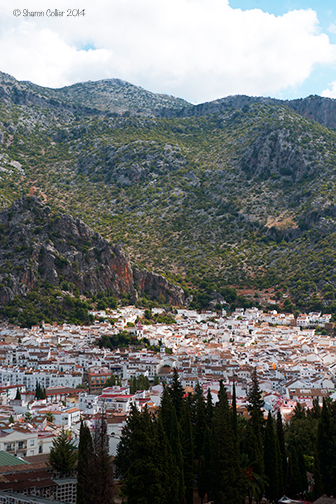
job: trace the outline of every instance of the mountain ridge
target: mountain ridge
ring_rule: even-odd
[[[268,97],[261,97],[242,95],[231,95],[195,105],[183,99],[166,94],[154,93],[145,89],[118,78],[103,79],[96,81],[86,81],[59,88],[47,88],[28,81],[18,81],[12,76],[0,72],[0,99],[14,94],[15,103],[20,103],[20,93],[6,93],[4,83],[6,78],[14,90],[18,86],[22,94],[21,101],[32,99],[32,97],[41,94],[41,102],[46,99],[46,105],[55,106],[55,98],[61,99],[61,103],[74,105],[88,112],[94,110],[95,113],[115,113],[122,114],[128,112],[148,114],[159,117],[185,117],[206,115],[210,113],[219,113],[230,108],[241,108],[256,103],[271,105],[287,106],[306,118],[320,123],[329,128],[336,128],[336,99],[313,95],[303,98],[284,100]],[[97,101],[90,95],[90,91],[94,90],[95,94],[103,100],[104,106],[100,103],[97,108]],[[118,96],[120,89],[126,90],[125,96]],[[28,89],[33,90],[32,94],[28,94]],[[110,85],[111,89],[103,88]],[[89,100],[90,106],[86,105]]]
[[[140,268],[164,274],[172,282],[181,286],[188,297],[193,296],[192,307],[206,306],[213,292],[219,292],[229,286],[254,288],[257,296],[260,290],[276,286],[280,304],[289,297],[298,309],[314,308],[332,309],[336,290],[336,274],[334,270],[333,247],[336,242],[336,178],[335,131],[311,119],[311,114],[330,124],[335,100],[313,97],[287,105],[273,99],[239,96],[191,107],[175,102],[177,109],[153,109],[150,101],[145,103],[143,113],[134,87],[128,88],[133,97],[125,95],[124,104],[131,100],[128,111],[120,113],[94,109],[84,98],[80,106],[69,99],[67,103],[47,104],[53,99],[47,90],[29,101],[17,97],[12,79],[12,90],[4,89],[0,99],[0,150],[1,204],[5,209],[14,200],[27,193],[40,195],[55,212],[62,211],[82,220],[112,242],[120,244]],[[97,100],[102,92],[98,84],[91,82],[88,88]],[[309,117],[296,113],[294,106]],[[33,102],[43,99],[42,105]]]

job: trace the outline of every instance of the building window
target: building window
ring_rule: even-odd
[[[23,449],[23,443],[24,442],[20,441],[18,443],[18,449]]]
[[[34,439],[33,439],[31,440],[30,441],[30,446],[34,446]]]

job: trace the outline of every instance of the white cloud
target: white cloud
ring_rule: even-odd
[[[336,34],[336,26],[333,22],[328,28],[328,31],[333,34]]]
[[[88,0],[83,0],[81,8],[86,8],[86,17],[38,17],[13,17],[11,6],[2,8],[0,19],[0,70],[12,74],[17,78],[52,87],[57,87],[80,81],[114,77],[122,78],[153,91],[170,93],[197,102],[210,100],[230,94],[275,95],[283,90],[300,85],[309,77],[315,65],[328,65],[336,62],[336,51],[326,34],[320,33],[316,13],[310,9],[293,11],[277,17],[257,9],[245,11],[231,8],[226,0],[97,0],[94,4]],[[46,10],[45,0],[32,0],[30,11]],[[68,0],[58,0],[57,9],[67,11]],[[25,0],[17,0],[15,6],[22,10],[28,6]],[[80,49],[87,44],[91,44],[97,49],[86,51]]]
[[[321,94],[322,97],[335,98],[336,98],[336,81],[334,81],[329,84],[330,87],[324,90]]]

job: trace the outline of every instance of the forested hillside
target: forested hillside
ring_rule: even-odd
[[[207,305],[215,291],[225,293],[226,287],[251,288],[254,293],[250,302],[257,303],[261,293],[273,288],[280,307],[285,301],[287,309],[321,309],[335,312],[336,265],[334,247],[336,241],[335,170],[336,133],[317,121],[331,126],[334,101],[312,97],[295,103],[261,98],[232,97],[196,107],[176,98],[154,94],[118,80],[85,83],[58,90],[42,88],[29,83],[20,83],[5,74],[0,74],[0,134],[1,206],[6,208],[17,198],[28,193],[38,195],[54,210],[68,213],[81,219],[106,238],[125,247],[134,263],[160,273],[182,286],[187,296],[193,295],[192,306]]]

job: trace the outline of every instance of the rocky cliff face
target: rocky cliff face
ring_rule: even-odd
[[[248,109],[251,105],[256,104],[287,106],[292,109],[298,114],[310,120],[315,121],[329,128],[336,129],[336,100],[314,95],[304,98],[292,100],[282,100],[265,97],[257,97],[242,95],[234,95],[225,97],[220,99],[191,106],[192,105],[185,106],[179,110],[166,109],[159,114],[164,117],[200,117],[209,114],[221,113],[230,109]]]
[[[24,296],[40,282],[48,282],[54,286],[61,286],[68,282],[82,293],[89,292],[95,294],[102,291],[109,291],[118,297],[125,295],[134,300],[145,292],[152,297],[164,296],[165,301],[175,304],[184,304],[183,290],[171,284],[163,277],[135,268],[134,272],[129,258],[120,245],[112,245],[78,219],[66,214],[52,214],[50,209],[34,196],[18,199],[9,209],[0,212],[0,303],[6,304],[16,296]]]
[[[183,305],[185,302],[185,298],[184,291],[179,287],[174,285],[167,281],[167,279],[160,275],[144,270],[140,270],[137,266],[134,269],[134,281],[138,291],[147,294],[152,298],[169,300],[169,303]]]
[[[336,129],[336,100],[314,95],[316,96],[310,96],[304,99],[291,100],[282,102],[282,104],[287,105],[301,115],[307,118],[307,119],[315,121],[329,128]]]

